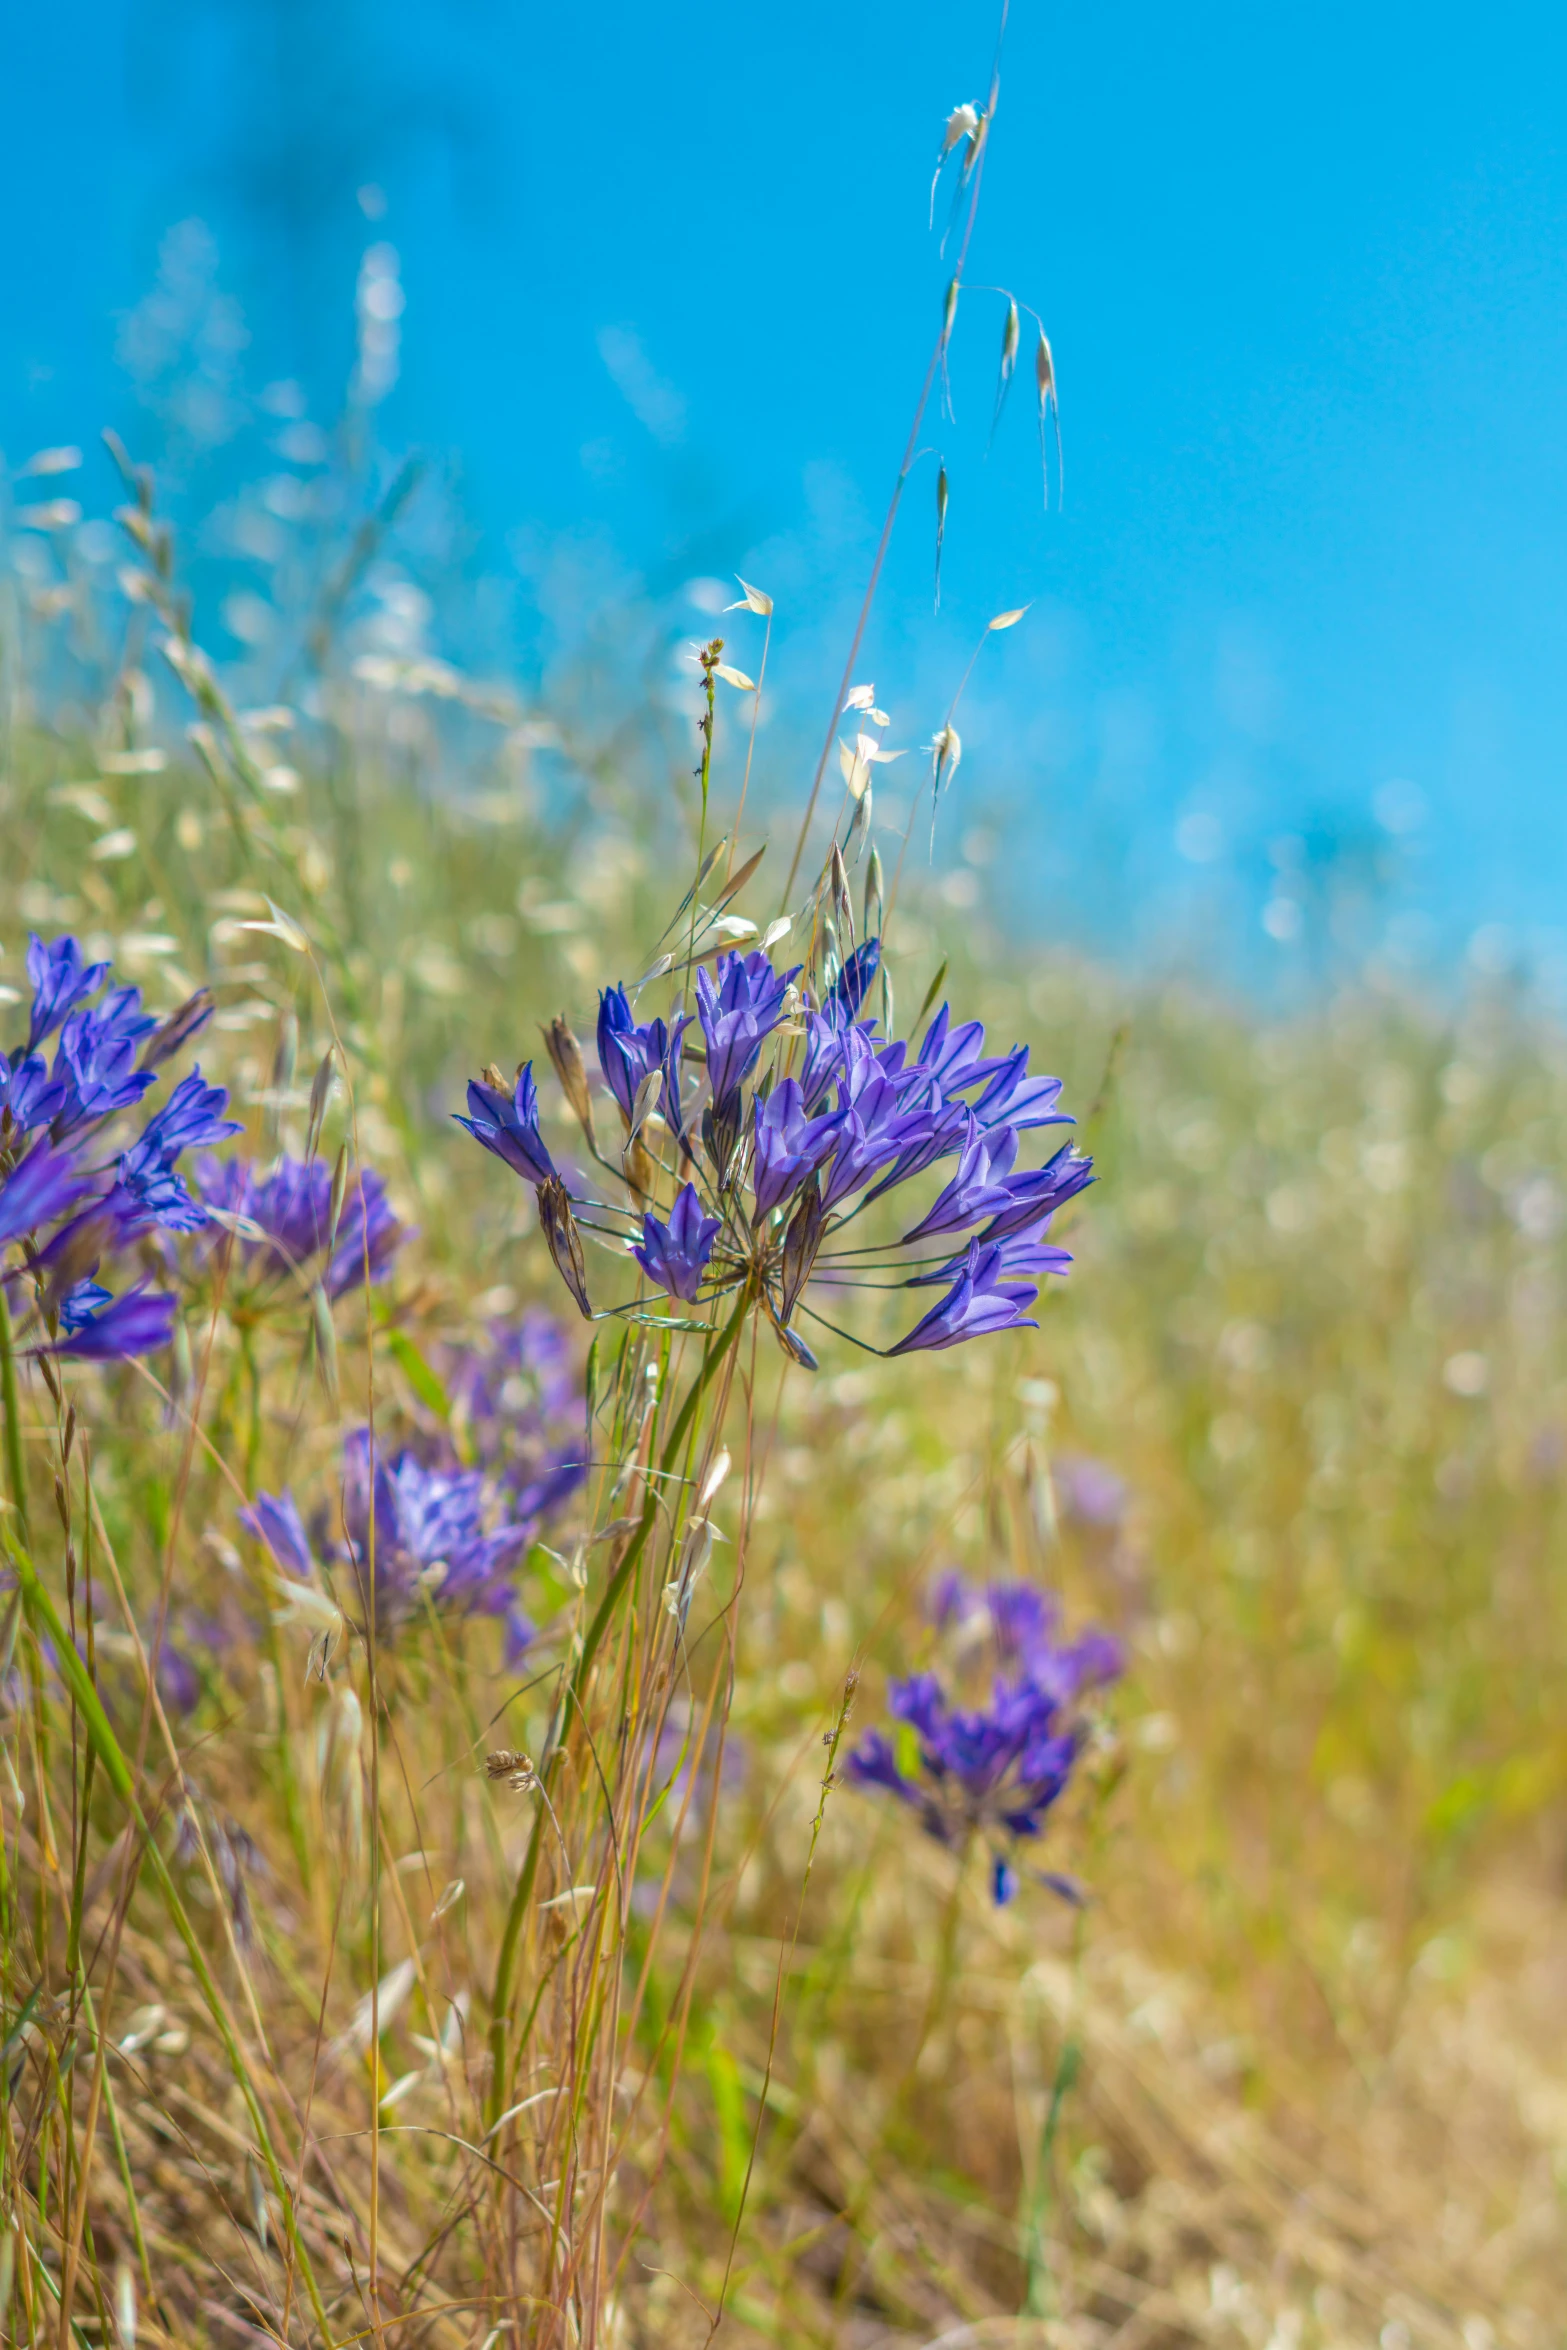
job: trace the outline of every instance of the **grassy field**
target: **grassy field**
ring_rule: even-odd
[[[1004,936],[986,916],[983,878],[941,852],[888,931],[904,1021],[932,983],[1061,1077],[1102,1180],[1057,1220],[1077,1263],[1028,1331],[891,1362],[825,1336],[814,1376],[764,1339],[742,1352],[722,1434],[737,1463],[690,1625],[692,1675],[672,1709],[677,1796],[649,1819],[600,2032],[615,2164],[598,2188],[607,2267],[588,2330],[604,2342],[704,2344],[715,2320],[744,2341],[1276,2345],[1547,2345],[1562,2327],[1567,2080],[1560,2038],[1567,1616],[1560,1533],[1567,1441],[1560,1246],[1567,1213],[1567,1046],[1510,982],[1422,1004],[1374,972],[1287,1021]],[[88,614],[68,577],[15,605],[0,828],[6,1035],[23,1019],[25,934],[73,932],[162,1013],[205,984],[219,1007],[198,1054],[245,1124],[236,1155],[301,1154],[322,1055],[338,1054],[321,1148],[381,1174],[412,1237],[383,1284],[255,1301],[188,1256],[177,1345],[149,1364],[67,1374],[82,1433],[55,1512],[60,1416],[35,1371],[20,1400],[36,1567],[60,1614],[94,1575],[94,1670],[144,1834],[33,1618],[7,1617],[4,2270],[15,2340],[54,2341],[67,2269],[80,2340],[575,2340],[517,2296],[517,2243],[547,2188],[524,2114],[493,2120],[486,2003],[536,1799],[483,1770],[487,1750],[545,1751],[556,1687],[604,1571],[574,1539],[614,1518],[613,1496],[565,1501],[520,1571],[541,1640],[518,1675],[489,1622],[415,1617],[307,1679],[313,1624],[274,1623],[275,1584],[238,1513],[260,1491],[330,1492],[345,1433],[372,1412],[383,1442],[469,1445],[460,1366],[536,1311],[560,1333],[548,1411],[579,1422],[587,1344],[521,1187],[450,1124],[469,1075],[531,1057],[557,1011],[590,1039],[599,989],[644,969],[691,875],[697,816],[683,731],[626,786],[614,739],[563,745],[585,782],[561,801],[541,718],[456,681],[330,662],[298,703],[239,717],[196,648],[153,544],[92,695],[32,694]],[[1047,1855],[1087,1889],[1080,1909],[1035,1883],[998,1909],[985,1876],[822,1763],[883,1717],[886,1681],[934,1655],[929,1586],[948,1567],[1058,1590],[1071,1626],[1107,1625],[1126,1653]],[[799,810],[763,791],[736,853],[778,837],[738,910],[768,921]],[[556,1873],[527,1945],[543,1983],[588,1896]],[[726,732],[707,838],[729,822],[740,753]],[[289,2176],[300,2247],[288,2244],[262,2120]],[[569,1156],[576,1127],[546,1079],[544,1134]],[[149,1680],[145,1647],[164,1616],[180,1662]],[[870,1300],[852,1326],[884,1344],[903,1323]]]

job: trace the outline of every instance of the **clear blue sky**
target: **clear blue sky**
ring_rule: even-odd
[[[931,470],[918,475],[866,660],[905,740],[924,739],[987,614],[1033,597],[1037,607],[977,677],[964,743],[969,816],[1006,815],[1040,920],[1055,922],[1057,893],[1092,889],[1099,921],[1136,928],[1178,875],[1200,892],[1238,873],[1231,920],[1256,924],[1276,836],[1339,847],[1402,823],[1409,894],[1455,938],[1483,923],[1567,927],[1567,469],[1561,429],[1567,374],[1567,26],[1543,6],[1044,6],[1016,0],[970,280],[1010,284],[1048,320],[1062,385],[1066,511],[1043,515],[1027,383],[985,458],[1000,307],[973,296],[961,316],[953,422],[930,420],[953,480],[942,616],[930,615]],[[0,187],[8,229],[0,320],[0,440],[12,456],[121,412],[112,320],[147,288],[167,224],[196,213],[211,224],[253,336],[254,376],[298,374],[326,408],[346,369],[353,270],[369,233],[397,244],[407,293],[402,376],[385,414],[392,436],[458,450],[487,565],[561,531],[600,532],[661,592],[693,574],[762,569],[822,707],[900,447],[946,275],[925,215],[936,130],[952,103],[984,94],[995,27],[990,7],[843,0],[739,11],[358,0],[91,0],[72,14],[12,11]],[[368,232],[354,191],[383,186],[388,214]]]

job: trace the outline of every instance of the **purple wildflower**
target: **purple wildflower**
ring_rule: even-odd
[[[960,1274],[948,1294],[888,1351],[892,1356],[947,1348],[972,1337],[1018,1327],[1038,1327],[1022,1311],[1038,1295],[1035,1286],[1006,1281],[1007,1269],[1000,1244],[983,1249],[977,1240],[971,1242]]]
[[[995,1247],[999,1257],[994,1276],[999,1281],[1028,1280],[1036,1276],[1065,1275],[1073,1261],[1070,1252],[1043,1240],[1050,1221],[1046,1217],[1027,1229],[1009,1233],[1000,1242],[990,1243],[981,1235],[975,1244],[985,1253]],[[940,1267],[910,1279],[909,1288],[927,1287],[959,1279],[967,1266],[967,1250]]]
[[[533,1628],[516,1601],[515,1571],[534,1534],[529,1523],[501,1515],[482,1472],[431,1467],[407,1450],[389,1463],[375,1454],[368,1429],[352,1433],[345,1448],[343,1514],[354,1569],[362,1577],[370,1561],[372,1506],[375,1602],[391,1627],[412,1613],[425,1593],[436,1606],[461,1614],[482,1613],[504,1619],[507,1662],[515,1662],[533,1638]]]
[[[1066,1454],[1056,1456],[1051,1465],[1052,1478],[1063,1516],[1087,1527],[1111,1529],[1120,1526],[1127,1513],[1128,1491],[1125,1481],[1109,1467],[1091,1457]]]
[[[787,1202],[832,1148],[844,1115],[840,1110],[815,1119],[807,1118],[801,1084],[787,1076],[774,1087],[765,1100],[753,1100],[753,1182],[756,1217],[760,1219]]]
[[[689,1015],[677,1018],[671,1026],[660,1018],[644,1024],[637,1024],[622,986],[615,986],[602,992],[597,1025],[597,1048],[604,1079],[629,1127],[639,1087],[655,1071],[663,1071],[662,1108],[667,1123],[681,1132],[682,1055],[684,1030],[690,1025]]]
[[[694,1185],[683,1185],[667,1225],[650,1211],[644,1215],[642,1243],[631,1252],[650,1278],[671,1296],[692,1303],[696,1302],[721,1219],[705,1217]]]
[[[309,1280],[318,1276],[312,1262],[325,1249],[331,1228],[332,1177],[325,1164],[284,1157],[268,1173],[259,1175],[253,1162],[202,1160],[197,1171],[202,1196],[210,1207],[246,1219],[267,1236],[264,1242],[246,1238],[237,1244],[242,1264],[259,1279],[280,1278],[291,1272]],[[367,1259],[370,1280],[380,1281],[411,1234],[392,1211],[383,1179],[373,1170],[357,1170],[346,1189],[330,1259],[320,1280],[333,1300],[364,1283]]]
[[[983,1131],[970,1113],[967,1139],[961,1152],[958,1169],[921,1221],[904,1237],[907,1246],[941,1234],[962,1231],[1007,1208],[1012,1200],[1004,1180],[1015,1162],[1018,1137],[1014,1130],[1006,1127],[992,1134]]]
[[[28,1154],[0,1184],[0,1247],[35,1231],[41,1225],[69,1212],[90,1188],[80,1174],[72,1153],[55,1150],[46,1138],[36,1143]]]
[[[695,976],[696,1017],[704,1039],[706,1083],[699,1130],[684,1127],[678,1059],[686,1014],[638,1022],[624,987],[605,988],[598,1004],[598,1050],[605,1081],[629,1126],[651,1079],[662,1075],[664,1116],[676,1127],[691,1175],[667,1224],[648,1204],[645,1166],[625,1170],[633,1208],[593,1199],[596,1217],[614,1220],[641,1267],[671,1295],[696,1304],[747,1284],[789,1355],[814,1366],[812,1353],[791,1325],[810,1281],[878,1287],[943,1284],[948,1292],[890,1353],[935,1349],[1022,1324],[1043,1276],[1065,1272],[1071,1257],[1048,1242],[1050,1215],[1091,1181],[1091,1163],[1064,1147],[1039,1171],[1017,1168],[1024,1133],[1066,1121],[1058,1078],[1030,1075],[1026,1048],[988,1056],[980,1023],[953,1023],[944,1004],[911,1057],[912,1040],[882,1039],[862,1008],[881,963],[879,938],[854,948],[819,1001],[804,987],[799,1019],[781,1028],[783,1007],[800,969],[778,972],[763,949],[729,953]],[[583,1313],[589,1313],[583,1255],[569,1196],[540,1141],[530,1075],[525,1070],[513,1104],[485,1082],[469,1089],[469,1130],[539,1188],[541,1229]],[[877,1200],[949,1159],[958,1161],[930,1206],[905,1217],[904,1239],[843,1246],[834,1238]],[[887,1252],[947,1238],[956,1253],[899,1262]],[[750,1214],[740,1187],[750,1174]]]
[[[714,1105],[725,1105],[753,1070],[765,1040],[777,1024],[788,986],[799,974],[799,966],[784,974],[776,972],[767,954],[755,949],[748,953],[733,952],[719,959],[716,979],[701,969],[696,978],[698,1016],[705,1038],[710,1089]]]
[[[90,1313],[72,1313],[73,1327],[46,1350],[51,1353],[83,1360],[121,1360],[161,1351],[172,1339],[176,1315],[175,1300],[141,1284]],[[71,1298],[83,1303],[81,1289],[71,1292]],[[95,1296],[107,1295],[88,1283]]]
[[[850,1783],[890,1793],[916,1813],[925,1834],[962,1853],[977,1836],[991,1847],[993,1897],[1002,1902],[1014,1891],[1016,1847],[1036,1840],[1068,1783],[1088,1733],[1076,1705],[1086,1693],[1117,1677],[1123,1666],[1117,1644],[1095,1630],[1068,1644],[1057,1637],[1058,1608],[1047,1595],[1021,1584],[997,1584],[979,1596],[953,1575],[938,1585],[938,1621],[969,1643],[978,1631],[981,1656],[995,1662],[988,1702],[963,1705],[934,1671],[919,1672],[890,1684],[888,1710],[903,1730],[896,1740],[876,1729],[867,1734],[847,1760]],[[1065,1891],[1063,1879],[1045,1879]]]
[[[49,1124],[65,1102],[66,1086],[52,1077],[42,1056],[37,1054],[11,1059],[0,1053],[0,1139],[14,1151],[34,1129]]]
[[[196,1229],[207,1221],[205,1210],[173,1168],[184,1149],[208,1146],[242,1130],[240,1122],[222,1117],[228,1099],[225,1089],[205,1083],[198,1067],[183,1078],[163,1107],[154,1115],[136,1143],[121,1157],[110,1202],[123,1217],[129,1233],[151,1222],[177,1232]]]
[[[1065,1145],[1039,1170],[1007,1176],[1003,1187],[1007,1194],[1007,1204],[998,1210],[979,1238],[985,1242],[997,1241],[1048,1216],[1088,1186],[1094,1179],[1092,1157],[1078,1155],[1071,1144]]]
[[[976,1120],[983,1129],[1006,1125],[1016,1130],[1074,1122],[1069,1115],[1057,1109],[1063,1081],[1054,1077],[1030,1077],[1027,1070],[1028,1047],[1019,1046],[1006,1056],[973,1106]]]
[[[72,1013],[63,1025],[52,1074],[65,1083],[65,1100],[55,1116],[53,1131],[58,1139],[135,1104],[157,1080],[156,1072],[137,1068],[138,1045],[156,1024],[140,1010],[140,991],[132,987],[115,990],[97,1007]]]
[[[509,1101],[503,1092],[480,1081],[470,1081],[467,1090],[469,1116],[456,1115],[456,1121],[521,1177],[538,1187],[556,1176],[555,1166],[540,1135],[537,1092],[530,1063],[519,1069],[513,1096]]]
[[[846,1039],[845,1073],[839,1084],[840,1126],[836,1145],[826,1171],[822,1195],[824,1208],[831,1209],[868,1182],[912,1145],[928,1137],[932,1113],[926,1107],[905,1107],[897,1075],[889,1074],[862,1031],[854,1029]]]
[[[316,1571],[308,1537],[292,1494],[286,1491],[278,1496],[259,1494],[253,1506],[239,1512],[241,1524],[267,1547],[276,1561],[287,1572],[301,1579],[308,1579]]]
[[[100,1310],[112,1302],[112,1292],[90,1278],[84,1278],[69,1288],[61,1298],[58,1315],[59,1328],[68,1336],[74,1336],[88,1324]]]
[[[68,936],[47,944],[35,934],[30,936],[25,968],[34,991],[26,1050],[29,1055],[52,1033],[83,998],[95,992],[108,974],[108,963],[85,964],[77,940]]]
[[[508,1494],[516,1518],[540,1523],[560,1507],[586,1476],[588,1444],[583,1422],[580,1378],[562,1329],[548,1314],[525,1312],[515,1323],[492,1328],[487,1349],[449,1349],[441,1357],[441,1367],[456,1419],[464,1430],[464,1453]]]
[[[880,938],[873,937],[865,941],[848,956],[830,992],[829,1001],[842,1007],[851,1017],[857,1016],[879,968],[881,956]]]

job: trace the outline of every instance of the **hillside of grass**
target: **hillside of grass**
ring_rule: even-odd
[[[1444,1006],[1412,1000],[1374,972],[1288,1019],[1003,934],[946,847],[904,890],[887,953],[905,1022],[931,986],[1060,1077],[1100,1179],[1057,1220],[1075,1262],[1028,1331],[895,1362],[821,1332],[814,1375],[758,1344],[727,1423],[752,1498],[716,1549],[690,1637],[730,1706],[723,1757],[696,1735],[691,1825],[662,1824],[668,1912],[626,1963],[646,1977],[623,2065],[639,2118],[610,2202],[626,2245],[606,2326],[618,2342],[703,2344],[714,2310],[745,2341],[978,2343],[1544,2346],[1560,2327],[1567,2073],[1561,2049],[1567,1382],[1561,1247],[1567,1212],[1567,1041],[1516,987],[1487,981]],[[469,1075],[533,1058],[554,1014],[591,1040],[600,988],[645,970],[690,876],[696,824],[683,734],[625,789],[603,741],[563,796],[537,713],[470,709],[444,680],[345,670],[296,703],[238,712],[157,588],[155,566],[95,705],[61,709],[16,687],[65,605],[19,620],[0,796],[0,974],[8,1033],[25,1001],[26,934],[72,932],[161,1014],[204,985],[218,1006],[199,1048],[259,1163],[303,1147],[316,1069],[338,1056],[321,1147],[379,1171],[412,1238],[385,1284],[343,1300],[328,1340],[304,1301],[249,1320],[212,1287],[186,1309],[162,1399],[133,1366],[79,1375],[98,1510],[124,1603],[103,1642],[105,1690],[141,1744],[150,1833],[176,1854],[179,1804],[196,1807],[245,1888],[246,1933],[225,1925],[220,1882],[182,1863],[225,1998],[316,2147],[299,2207],[347,2343],[371,2203],[411,2313],[386,2340],[496,2341],[462,2298],[462,2149],[483,2148],[477,2063],[442,2041],[438,2009],[480,2019],[526,1811],[478,1767],[486,1742],[538,1753],[549,1732],[550,1682],[518,1688],[490,1628],[401,1636],[390,1654],[378,1782],[344,1778],[327,1683],[307,1678],[304,1633],[272,1622],[237,1512],[257,1491],[329,1483],[345,1429],[366,1413],[410,1443],[453,1427],[451,1365],[542,1313],[578,1390],[589,1337],[550,1266],[528,1195],[452,1126]],[[116,1933],[117,2145],[94,2141],[82,2338],[113,2339],[116,2282],[138,2234],[158,2290],[138,2286],[140,2340],[313,2339],[279,2316],[279,2236],[230,2064],[143,1875],[115,1908],[123,1826],[99,1781],[81,1842],[95,1965]],[[1050,1845],[1082,1904],[1030,1882],[1009,1905],[900,1811],[823,1772],[824,1739],[883,1720],[887,1681],[931,1657],[930,1584],[951,1568],[1055,1589],[1071,1624],[1110,1628],[1127,1657]],[[66,1707],[10,1679],[6,1864],[40,1921],[6,1936],[7,2115],[8,2244],[34,2239],[36,2310],[87,2102],[38,1806],[67,1851],[76,1833]],[[575,1606],[569,1506],[529,1566],[531,1612],[567,1643]],[[151,1720],[135,1655],[162,1609],[191,1671]],[[42,1391],[33,1383],[28,1458],[42,1571],[59,1581]],[[739,911],[768,922],[793,836],[788,809]],[[371,1948],[412,1970],[370,2045]],[[38,2194],[40,2113],[53,2098],[66,2183]],[[569,1158],[577,1130],[547,1076],[544,1133]],[[853,1333],[886,1344],[899,1308],[864,1298]],[[386,1889],[373,1945],[362,1890],[372,1842]],[[364,2141],[380,2101],[380,2178],[372,2199]]]

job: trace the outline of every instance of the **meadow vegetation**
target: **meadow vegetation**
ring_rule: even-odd
[[[25,1038],[45,944],[71,937],[163,1022],[153,1114],[200,1059],[184,1184],[48,1256],[48,1219],[5,1222],[27,1161],[2,1133],[7,1366],[0,1804],[0,2309],[16,2342],[565,2344],[791,2343],[1535,2350],[1560,2331],[1567,2125],[1562,1916],[1567,1040],[1517,976],[1474,971],[1438,1001],[1372,965],[1289,1014],[1003,930],[972,861],[988,785],[939,726],[923,798],[850,747],[792,887],[785,879],[806,793],[747,741],[767,598],[753,589],[671,707],[602,706],[581,676],[532,701],[398,640],[400,474],[335,509],[265,691],[205,653],[153,480],[122,452],[118,557],[56,490],[73,453],[47,453],[9,486],[25,559],[5,580],[0,766],[0,1041]],[[880,1209],[876,1281],[794,1321],[787,1240],[838,1159],[795,1168],[771,1224],[729,1199],[756,1136],[705,1003],[689,1067],[608,1044],[758,952],[772,938],[782,1071],[834,1005],[917,1048],[946,1003],[1056,1076],[1098,1180],[1055,1207],[1037,1324],[889,1357],[942,1290],[886,1295],[905,1217]],[[937,1781],[894,1687],[927,1670],[980,1678],[1006,1620],[996,1585],[1052,1597],[1060,1615],[1014,1647],[1068,1729],[1048,1793],[942,1833]],[[55,1105],[55,1135],[131,1191],[172,1177]],[[96,1343],[90,1240],[157,1343]]]

